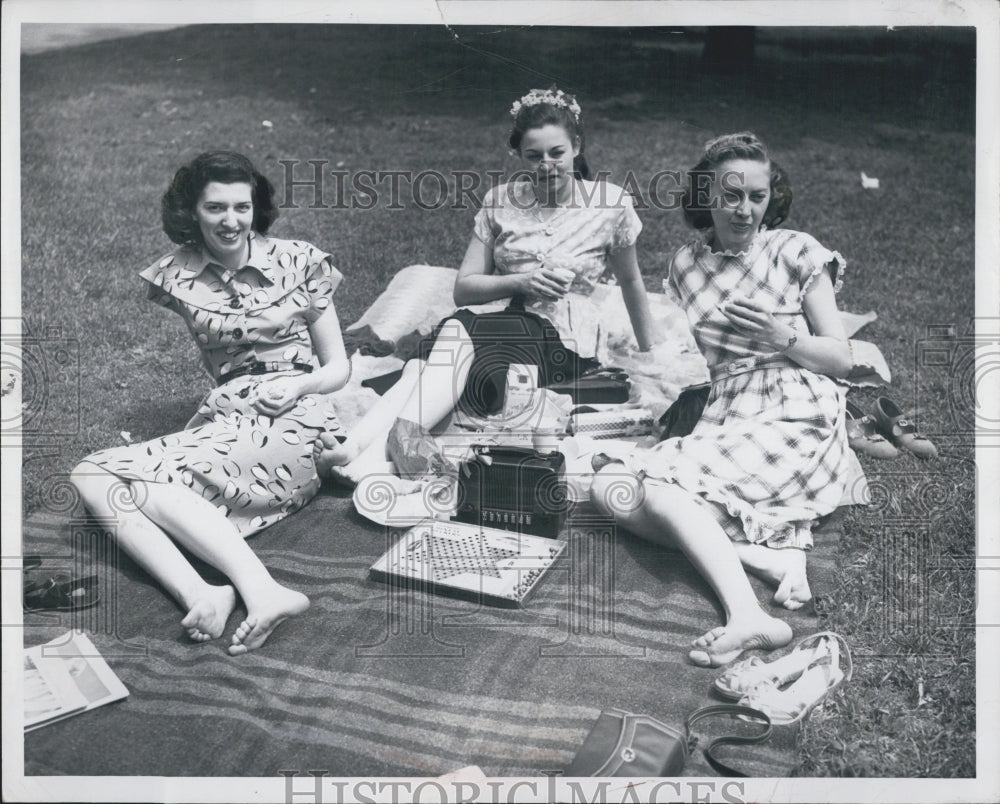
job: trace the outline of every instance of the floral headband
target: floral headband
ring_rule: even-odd
[[[539,89],[533,89],[512,104],[510,115],[516,117],[522,108],[542,104],[546,104],[567,109],[573,114],[575,121],[579,123],[581,109],[574,96],[565,93],[553,87],[545,90]]]

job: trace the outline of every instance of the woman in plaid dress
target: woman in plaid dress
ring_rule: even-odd
[[[811,523],[839,505],[848,473],[843,391],[833,378],[846,375],[853,361],[834,298],[844,265],[843,258],[804,233],[772,228],[786,218],[792,194],[783,171],[769,159],[764,145],[752,133],[739,133],[711,140],[699,164],[690,171],[684,201],[685,219],[703,234],[674,254],[665,285],[684,310],[711,372],[712,387],[705,411],[692,434],[631,455],[627,462],[636,502],[625,509],[612,503],[622,467],[607,467],[598,474],[592,493],[598,505],[628,528],[648,538],[681,547],[713,586],[726,611],[727,624],[696,639],[690,657],[697,664],[713,666],[729,662],[746,649],[780,647],[792,638],[789,626],[760,609],[743,566],[776,584],[775,603],[796,610],[811,598],[806,573],[806,551],[812,546]]]

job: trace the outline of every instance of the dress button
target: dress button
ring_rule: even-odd
[[[554,233],[554,229],[550,226],[549,226],[545,228],[545,234],[549,236],[553,235]]]
[[[236,309],[241,307],[241,302],[238,298],[234,298],[230,303],[229,306],[232,308]]]
[[[244,332],[241,328],[237,327],[238,328],[233,329],[232,334],[235,339],[239,339],[243,337]]]

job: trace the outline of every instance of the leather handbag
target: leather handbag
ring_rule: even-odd
[[[773,729],[767,713],[749,707],[731,704],[720,704],[700,708],[688,717],[683,731],[649,716],[612,708],[603,711],[563,775],[570,777],[675,777],[681,775],[688,758],[699,740],[692,730],[693,724],[705,718],[720,715],[740,716],[745,720],[762,725],[757,733],[749,735],[727,735],[713,739],[702,749],[709,764],[722,775],[742,777],[746,775],[717,759],[713,753],[719,745],[757,743],[767,739]]]

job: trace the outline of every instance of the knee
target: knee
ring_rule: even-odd
[[[100,476],[108,474],[103,469],[85,460],[76,465],[70,473],[69,480],[85,503],[89,505],[89,500],[93,495]]]
[[[619,464],[608,464],[595,474],[590,490],[590,500],[601,513],[618,521],[625,521],[635,514],[642,506],[645,498],[645,491],[642,480]]]
[[[99,466],[85,459],[75,466],[70,474],[69,479],[86,508],[95,513],[99,513],[107,506],[110,488],[116,483],[122,482],[118,478]]]

